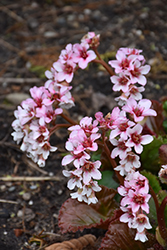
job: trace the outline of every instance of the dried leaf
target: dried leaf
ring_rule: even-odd
[[[86,234],[88,235],[85,235],[77,239],[73,239],[68,241],[60,242],[62,243],[57,243],[53,244],[48,247],[45,248],[45,250],[81,250],[88,245],[94,245],[94,243],[96,239],[96,237],[95,236],[91,234]]]

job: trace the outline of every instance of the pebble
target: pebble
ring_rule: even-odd
[[[53,38],[58,37],[58,33],[53,31],[47,31],[44,33],[44,37],[47,38]]]
[[[91,15],[92,13],[93,12],[89,9],[84,9],[83,13],[86,15]]]
[[[9,192],[13,192],[16,188],[15,186],[11,186],[8,190]]]
[[[1,185],[0,187],[0,191],[4,192],[6,190],[6,186],[5,185]]]
[[[28,203],[29,205],[33,205],[33,201],[31,199]]]
[[[57,191],[58,195],[60,195],[64,192],[60,189]]]
[[[37,185],[32,185],[31,184],[30,189],[33,190],[37,189]]]
[[[31,194],[27,192],[23,193],[23,196],[22,196],[25,201],[26,199],[26,201],[30,200],[31,196]]]

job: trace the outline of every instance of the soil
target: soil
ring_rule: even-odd
[[[1,0],[0,7],[0,106],[0,223],[0,249],[5,250],[31,249],[35,250],[52,243],[77,238],[82,235],[90,232],[97,236],[95,247],[88,247],[84,249],[99,249],[101,236],[106,232],[98,230],[86,230],[75,233],[61,234],[58,224],[58,215],[60,207],[70,194],[66,186],[67,180],[62,174],[62,168],[61,164],[62,154],[65,153],[64,144],[67,137],[67,131],[60,130],[52,140],[52,145],[58,146],[59,150],[50,156],[44,168],[40,169],[30,161],[14,142],[11,135],[12,129],[11,124],[14,119],[14,111],[23,99],[27,98],[30,88],[34,86],[42,86],[46,80],[44,73],[57,59],[61,50],[69,43],[77,43],[89,30],[101,35],[101,43],[98,51],[108,60],[113,58],[117,50],[121,47],[134,47],[142,50],[147,62],[153,67],[148,75],[146,89],[143,96],[146,98],[159,100],[162,96],[166,95],[167,80],[167,6],[165,0],[101,0],[97,1],[91,0],[38,0],[34,1],[28,0]],[[92,65],[84,71],[78,70],[72,83],[73,87],[73,94],[77,105],[69,111],[71,115],[76,121],[79,117],[92,115],[99,110],[107,113],[114,107],[116,94],[112,92],[112,86],[108,74],[96,65]],[[1,179],[6,176],[19,177],[44,177],[49,176],[51,180],[31,181],[5,181]],[[57,177],[56,181],[50,177]]]

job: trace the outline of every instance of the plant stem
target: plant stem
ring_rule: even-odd
[[[98,59],[93,60],[93,62],[100,63],[108,72],[111,76],[116,74],[114,72],[112,69],[101,57],[99,53],[96,48],[94,48],[94,52],[95,52],[98,58]]]
[[[108,157],[113,168],[113,170],[116,166],[117,167],[116,161],[115,160],[111,158],[111,153],[106,143],[105,142],[104,140],[104,145],[103,143],[104,149]],[[119,181],[121,185],[124,185],[124,178],[120,175],[118,171],[115,171],[116,174]]]
[[[149,189],[152,196],[154,200],[155,205],[157,214],[158,214],[159,204],[157,197],[153,189],[149,183]]]
[[[62,117],[72,125],[77,125],[77,123],[70,118],[64,114],[63,113],[59,115]]]
[[[93,62],[98,63],[100,63],[108,72],[111,76],[116,74],[114,72],[109,65],[104,61],[101,59],[102,60],[96,59],[94,59]]]
[[[56,124],[55,126],[50,129],[50,137],[57,129],[65,127],[69,127],[72,125],[70,124]]]
[[[166,243],[166,248],[167,246],[167,230],[165,222],[165,208],[167,204],[167,195],[163,200],[158,210],[157,217],[158,221],[159,231],[161,236],[164,240]]]

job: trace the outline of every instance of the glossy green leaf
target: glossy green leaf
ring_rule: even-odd
[[[141,155],[141,160],[143,169],[147,170],[153,173],[157,174],[160,168],[160,164],[159,151],[160,146],[164,144],[167,144],[167,139],[165,139],[160,136],[158,138],[154,138],[154,140],[149,144],[144,146],[143,151]]]
[[[160,185],[160,183],[156,175],[152,174],[152,173],[145,170],[144,170],[140,172],[142,173],[141,174],[145,176],[149,181],[149,183],[153,189],[156,194],[162,189]]]
[[[117,189],[117,188],[120,184],[116,182],[113,178],[114,172],[112,171],[107,170],[102,172],[102,177],[98,182],[99,185],[101,185],[105,186],[109,188]]]

